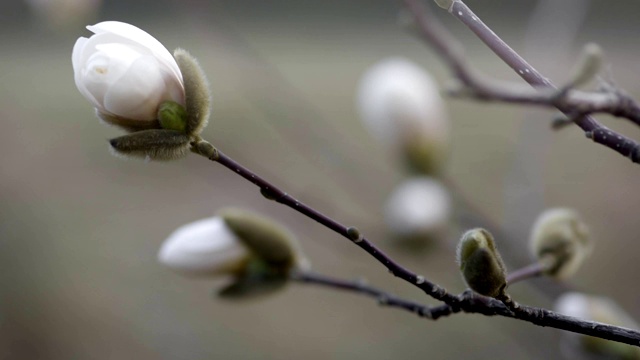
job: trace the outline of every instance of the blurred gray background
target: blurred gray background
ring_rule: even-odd
[[[454,245],[463,227],[482,224],[463,224],[452,231],[451,238],[420,254],[410,254],[392,245],[383,225],[382,206],[391,189],[407,175],[363,128],[353,105],[359,78],[370,65],[388,56],[405,56],[424,66],[443,85],[450,75],[433,52],[398,26],[399,1],[387,0],[313,1],[114,1],[105,1],[93,16],[48,22],[20,0],[0,3],[0,359],[120,359],[305,358],[309,359],[518,358],[560,357],[559,331],[501,318],[459,314],[433,323],[400,311],[382,308],[365,297],[297,284],[274,296],[239,304],[224,302],[211,296],[219,281],[184,279],[156,263],[156,253],[164,238],[180,225],[209,216],[224,206],[239,206],[264,213],[287,225],[298,236],[316,271],[342,277],[360,278],[412,299],[433,303],[416,289],[390,276],[382,266],[344,239],[295,212],[263,199],[254,187],[222,167],[195,156],[168,164],[125,161],[109,155],[107,140],[121,133],[100,123],[74,86],[70,57],[76,37],[91,35],[83,26],[105,20],[127,21],[151,33],[170,49],[182,46],[198,58],[207,74],[213,91],[213,115],[203,136],[226,153],[318,209],[361,230],[403,264],[457,293],[465,289],[454,262]],[[501,240],[513,267],[525,265],[527,229],[544,206],[574,206],[590,222],[597,250],[569,284],[574,289],[612,297],[635,317],[640,318],[638,223],[635,210],[640,198],[637,186],[640,168],[615,153],[586,140],[580,130],[571,127],[555,133],[548,129],[552,111],[447,99],[453,130],[452,154],[447,172],[465,196],[513,236]],[[467,4],[511,45],[553,81],[564,81],[583,44],[593,40],[604,47],[607,66],[621,87],[640,97],[639,1],[591,1],[571,0],[546,13],[532,1],[472,1]],[[448,28],[464,43],[469,57],[478,68],[503,80],[518,79],[461,24],[433,6]],[[520,283],[511,290],[517,301],[549,308],[553,300]],[[621,120],[599,117],[606,125],[640,140],[639,130]],[[548,281],[536,281],[539,287],[557,290],[558,285]]]

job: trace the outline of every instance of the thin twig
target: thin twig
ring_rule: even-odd
[[[291,273],[290,278],[295,281],[307,284],[319,285],[341,290],[357,293],[374,298],[381,306],[386,306],[398,308],[414,313],[422,317],[430,318],[431,311],[429,307],[419,303],[404,299],[367,284],[362,280],[351,281],[328,276],[308,271]]]
[[[429,306],[401,298],[360,281],[351,281],[310,272],[299,272],[292,274],[292,280],[308,284],[323,286],[356,293],[371,297],[377,300],[380,305],[398,308],[415,314],[426,319],[433,320],[462,311],[468,313],[477,313],[489,316],[497,315],[526,321],[541,326],[546,326],[603,338],[633,345],[640,346],[640,339],[638,331],[599,323],[581,320],[543,309],[525,306],[518,304],[516,311],[512,311],[501,301],[479,295],[470,291],[466,291],[456,297],[459,299],[459,307],[454,308],[448,305],[434,306]]]
[[[402,279],[417,287],[436,300],[442,301],[445,305],[423,309],[422,316],[434,319],[462,311],[482,314],[490,316],[497,315],[519,319],[541,326],[547,326],[633,345],[640,346],[640,332],[633,330],[578,319],[566,316],[547,310],[520,305],[517,312],[513,312],[499,300],[482,296],[468,291],[460,295],[453,295],[440,286],[402,266],[368,240],[354,227],[348,227],[313,208],[303,203],[221,152],[203,139],[192,143],[191,151],[207,158],[220,164],[257,186],[264,197],[285,205],[345,237],[361,248],[385,266],[393,275]],[[341,289],[349,289],[351,286],[342,286]]]
[[[431,45],[446,62],[463,87],[459,92],[479,99],[524,104],[552,106],[557,108],[575,121],[590,139],[615,151],[629,158],[635,163],[640,163],[640,144],[602,125],[588,114],[596,112],[605,112],[631,120],[640,125],[640,106],[624,92],[620,90],[612,90],[601,93],[590,93],[574,90],[560,91],[545,77],[529,64],[487,26],[460,0],[454,0],[448,11],[470,29],[482,41],[534,89],[499,83],[477,73],[468,62],[461,45],[418,0],[402,0],[415,19],[421,38]]]
[[[509,273],[506,280],[509,286],[520,281],[532,278],[541,276],[544,272],[546,268],[545,265],[539,262],[534,263]]]

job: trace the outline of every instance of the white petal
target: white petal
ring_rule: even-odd
[[[159,252],[158,258],[161,263],[175,270],[188,275],[212,275],[224,273],[232,269],[245,260],[249,254],[248,250],[242,245],[235,235],[228,227],[222,218],[215,217],[197,221],[183,226],[179,228],[166,239]]]
[[[406,235],[425,233],[439,229],[448,223],[451,213],[451,199],[448,190],[438,181],[429,177],[417,177],[406,181],[398,186],[392,193],[388,201],[385,211],[385,218],[391,230],[397,234]]]
[[[73,48],[72,57],[72,65],[75,73],[77,74],[78,70],[82,67],[80,60],[81,55],[88,40],[87,38],[81,37],[76,40],[76,41]]]
[[[116,21],[106,21],[90,26],[86,26],[89,30],[97,34],[110,33],[134,42],[146,48],[154,54],[163,65],[167,67],[178,80],[183,87],[183,79],[179,68],[174,58],[168,50],[155,38],[146,32],[130,24]]]
[[[125,73],[120,76],[114,83],[110,84],[104,98],[104,108],[111,113],[128,119],[151,120],[157,118],[157,109],[166,91],[164,80],[158,66],[156,59],[150,56],[141,56],[130,65]]]
[[[93,102],[95,106],[104,111],[104,99],[107,92],[127,71],[136,59],[142,56],[126,45],[116,44],[102,44],[96,46],[97,52],[93,52],[91,56],[84,62],[77,75],[76,84],[84,96],[88,99]]]

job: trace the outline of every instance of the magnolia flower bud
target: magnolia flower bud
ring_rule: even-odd
[[[450,127],[443,102],[436,84],[429,74],[415,64],[403,58],[391,58],[382,61],[369,69],[360,82],[358,97],[358,109],[363,122],[373,135],[394,147],[414,170],[427,174],[437,171],[442,165],[448,152]]]
[[[182,75],[174,58],[160,42],[144,31],[132,25],[114,21],[109,21],[86,27],[96,34],[89,38],[79,37],[74,46],[72,58],[75,83],[82,95],[93,104],[99,112],[112,116],[146,123],[156,121],[159,105],[165,101],[173,101],[185,106],[185,93]]]
[[[185,275],[196,276],[204,276],[226,274],[233,274],[239,271],[249,259],[250,251],[227,225],[221,217],[212,217],[214,218],[203,219],[180,227],[169,236],[159,251],[158,258],[161,263]]]
[[[199,134],[207,124],[210,108],[210,98],[207,80],[196,59],[182,49],[177,49],[173,56],[155,39],[145,32],[131,25],[112,21],[87,27],[96,34],[90,38],[79,38],[74,46],[72,58],[76,84],[80,92],[95,106],[98,117],[107,123],[118,126],[132,133],[110,140],[111,148],[114,154],[126,157],[133,156],[156,160],[172,160],[188,155],[191,143],[201,140]]]
[[[586,258],[591,254],[592,244],[589,238],[589,232],[586,225],[574,210],[563,208],[555,208],[544,211],[538,218],[532,227],[530,239],[530,250],[534,255],[546,268],[545,274],[561,279],[566,279],[575,273]]]
[[[613,300],[605,297],[591,296],[576,292],[568,292],[558,298],[554,306],[555,311],[570,316],[585,320],[593,321],[633,329],[639,329],[640,325],[623,309]],[[571,358],[585,358],[589,353],[596,354],[612,359],[640,359],[640,348],[603,339],[566,332],[564,336],[563,348]]]
[[[291,270],[309,267],[291,234],[280,225],[260,216],[237,209],[229,209],[220,212],[219,216],[202,220],[183,226],[170,235],[159,251],[158,258],[161,263],[185,275],[200,276],[232,275],[233,282],[219,290],[219,295],[226,298],[248,298],[275,291],[286,285]]]
[[[470,288],[479,294],[492,297],[497,297],[504,294],[504,290],[506,286],[506,271],[505,266],[498,251],[497,251],[493,237],[489,232],[480,228],[467,231],[462,237],[457,248],[457,261],[465,281]]]
[[[452,211],[451,197],[447,189],[438,181],[429,177],[416,177],[403,182],[394,189],[390,196],[385,209],[385,219],[392,233],[411,243],[424,243],[436,237],[446,230]]]

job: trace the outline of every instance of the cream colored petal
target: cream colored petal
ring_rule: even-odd
[[[159,70],[156,59],[150,56],[142,56],[132,63],[126,72],[114,83],[110,85],[104,99],[104,108],[111,113],[126,118],[144,120],[151,120],[157,118],[157,111],[160,101],[165,93],[165,86],[163,77]]]

